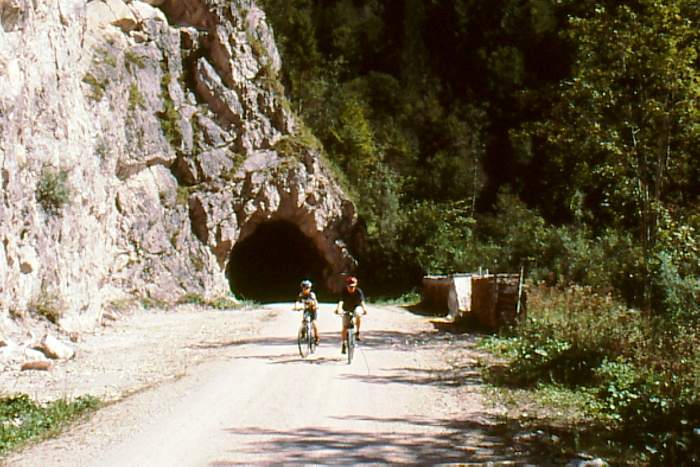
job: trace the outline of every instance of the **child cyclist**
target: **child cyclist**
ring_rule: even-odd
[[[312,325],[316,346],[319,342],[319,336],[316,323],[317,315],[318,302],[315,294],[312,290],[312,282],[306,279],[300,283],[301,290],[297,298],[294,309],[303,309],[304,311],[309,313]]]

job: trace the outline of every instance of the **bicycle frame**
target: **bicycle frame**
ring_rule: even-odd
[[[346,332],[346,336],[345,340],[347,352],[347,362],[349,365],[352,361],[354,354],[355,342],[355,319],[356,311],[345,311],[340,315],[343,317],[348,316],[349,325],[345,328]]]
[[[302,323],[298,335],[298,346],[301,357],[304,358],[315,351],[315,340],[313,332],[313,327],[311,319],[311,312],[307,310],[304,310],[302,319]]]

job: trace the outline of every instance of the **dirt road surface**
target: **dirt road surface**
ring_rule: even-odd
[[[480,354],[473,348],[474,337],[437,331],[427,318],[396,307],[371,307],[362,324],[362,341],[350,366],[340,353],[339,338],[340,319],[332,313],[334,304],[322,304],[319,312],[320,348],[305,360],[298,355],[295,338],[301,313],[291,311],[291,304],[274,304],[264,309],[229,312],[229,330],[216,325],[222,313],[170,313],[157,319],[159,332],[149,328],[142,317],[86,342],[87,350],[77,356],[74,367],[61,374],[64,391],[89,393],[108,398],[109,391],[136,392],[116,400],[56,438],[31,447],[5,460],[8,466],[223,466],[243,464],[351,464],[384,463],[418,464],[495,462],[519,464],[517,454],[493,431],[496,409],[485,403],[475,365]],[[119,336],[132,335],[130,344],[114,350]],[[80,371],[91,362],[96,374],[90,378]],[[133,369],[114,369],[128,359]],[[166,364],[164,369],[153,363],[153,357]],[[93,364],[99,357],[112,363],[108,363]],[[148,372],[151,382],[139,379]],[[24,389],[19,377],[16,388]]]

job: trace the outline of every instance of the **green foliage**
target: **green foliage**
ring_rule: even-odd
[[[614,425],[628,417],[641,435],[626,434],[652,458],[676,465],[695,446],[688,427],[700,427],[697,418],[678,416],[681,409],[697,413],[697,381],[672,375],[698,375],[697,326],[700,315],[700,217],[697,213],[700,172],[700,79],[698,57],[700,11],[691,0],[592,1],[504,0],[496,2],[411,0],[398,5],[374,0],[315,2],[311,0],[265,0],[264,5],[281,45],[285,88],[299,114],[324,147],[330,164],[352,181],[351,191],[366,232],[355,252],[364,278],[386,290],[413,288],[426,272],[444,273],[475,270],[516,271],[523,265],[533,279],[564,287],[579,285],[535,302],[533,318],[516,330],[506,353],[514,362],[505,376],[510,383],[586,394],[596,399],[588,413],[607,417]],[[645,311],[641,314],[615,303],[618,298]],[[665,426],[666,436],[653,425]]]
[[[129,98],[128,102],[130,110],[134,110],[137,108],[145,108],[145,100],[143,96],[140,92],[136,83],[131,83],[129,90]]]
[[[278,154],[284,157],[289,157],[298,160],[303,160],[310,150],[321,151],[322,147],[319,141],[305,125],[301,123],[294,134],[284,136],[277,141],[273,147]]]
[[[417,242],[412,242],[403,249],[397,240],[403,230],[410,239],[407,211],[419,215],[412,205],[420,205],[423,195],[447,206],[467,195],[473,203],[483,182],[483,174],[479,165],[483,150],[480,140],[482,114],[467,106],[456,105],[450,110],[438,100],[438,86],[435,82],[408,90],[405,84],[393,74],[371,69],[366,73],[356,73],[357,67],[367,63],[367,54],[383,60],[388,32],[384,23],[385,5],[372,1],[361,4],[345,1],[324,5],[302,0],[287,2],[269,0],[264,3],[277,33],[285,65],[285,85],[304,120],[323,145],[331,167],[338,167],[343,173],[342,178],[356,181],[347,188],[353,197],[367,226],[368,240],[365,251],[359,252],[368,272],[376,269],[370,264],[384,264],[390,270],[383,281],[401,281],[400,277],[411,277],[412,283],[421,274],[418,269],[430,261],[425,255],[419,262],[412,259]],[[461,239],[454,228],[450,234],[445,227],[436,243],[446,244],[447,238]],[[438,259],[435,267],[448,268],[446,261]],[[414,264],[406,267],[400,263],[406,259]],[[439,249],[438,245],[430,245],[424,251]],[[468,177],[460,176],[461,171],[470,172]],[[457,246],[452,244],[451,251],[457,251]]]
[[[202,305],[206,303],[204,299],[200,294],[196,293],[188,293],[179,299],[177,303],[184,304],[189,304]]]
[[[143,56],[139,54],[132,50],[127,50],[124,55],[125,63],[129,66],[134,66],[140,69],[145,69],[145,60]]]
[[[468,207],[463,203],[437,203],[423,202],[410,207],[407,211],[402,240],[412,247],[411,255],[421,270],[433,274],[444,274],[473,269],[475,263],[470,255],[470,246],[473,242],[472,235],[472,229],[474,225],[474,219],[468,217]]]
[[[240,177],[238,173],[239,170],[244,163],[246,159],[245,154],[237,153],[239,152],[229,151],[228,153],[232,164],[231,168],[225,172],[221,174],[221,178],[228,181],[235,181]],[[186,197],[183,203],[186,204]],[[178,188],[178,190],[178,195],[180,192]],[[189,195],[187,193],[187,198]]]
[[[136,304],[136,300],[132,298],[123,298],[121,299],[115,299],[108,302],[108,306],[113,309],[119,311],[126,311],[132,308]]]
[[[382,296],[374,298],[370,298],[370,302],[377,305],[390,305],[403,306],[416,305],[421,301],[421,297],[420,293],[416,290],[411,290],[411,291],[403,293],[397,296]]]
[[[191,186],[182,185],[178,185],[177,189],[176,200],[176,204],[184,206],[188,206],[190,194],[195,190],[195,187]]]
[[[68,173],[65,169],[56,170],[46,167],[42,170],[36,191],[36,196],[37,200],[45,211],[52,215],[57,215],[61,210],[65,206],[69,203],[72,195],[70,187],[68,183]]]
[[[247,306],[231,296],[221,296],[215,298],[207,304],[211,307],[219,310],[238,309]]]
[[[96,409],[100,406],[100,401],[92,396],[82,396],[72,401],[59,400],[45,404],[38,404],[30,399],[25,393],[19,395],[3,396],[0,400],[0,456],[8,454],[12,450],[31,440],[57,434],[65,426],[79,417]]]
[[[89,97],[96,101],[100,101],[104,97],[106,85],[106,81],[100,80],[96,76],[89,72],[83,77],[82,81],[90,86],[91,90]]]
[[[103,64],[113,68],[117,66],[117,59],[113,53],[109,50],[105,48],[97,48],[96,51],[96,55],[94,61],[98,64]]]
[[[476,219],[477,244],[470,244],[470,260],[457,262],[504,270],[525,264],[541,278],[552,274],[556,280],[615,287],[630,303],[667,307],[653,282],[660,264],[655,251],[663,215],[671,203],[687,209],[699,195],[692,185],[700,172],[695,144],[698,131],[696,46],[698,14],[688,0],[609,3],[535,0],[483,3],[464,0],[429,1],[413,0],[401,8],[375,0],[324,2],[267,0],[264,4],[278,36],[285,65],[283,80],[299,112],[321,141],[331,161],[357,184],[352,189],[369,232],[368,247],[359,257],[363,263],[378,255],[394,270],[415,256],[411,243],[404,253],[393,245],[411,207],[429,201],[440,203],[464,202],[471,207],[463,216]],[[511,210],[493,202],[500,186],[509,186],[514,198],[526,199],[535,212],[518,202]],[[518,228],[499,233],[493,226],[512,224],[516,215]],[[691,275],[675,260],[681,282]],[[479,216],[479,203],[483,214],[496,207],[497,216]],[[455,235],[453,249],[464,239]]]
[[[531,289],[528,302],[528,320],[512,330],[509,336],[491,338],[481,346],[497,353],[509,362],[505,371],[493,371],[489,377],[491,382],[518,387],[540,388],[552,385],[581,393],[586,401],[585,411],[589,417],[607,425],[607,442],[642,452],[649,462],[667,464],[692,463],[697,461],[700,446],[692,430],[700,426],[700,340],[692,325],[677,325],[622,307],[609,298],[599,296],[586,289],[575,287],[563,290],[544,288]]]
[[[656,265],[646,262],[652,260],[664,214],[668,206],[682,201],[697,179],[694,174],[700,123],[697,101],[700,94],[700,71],[697,66],[698,11],[689,1],[679,0],[663,3],[646,0],[633,3],[611,4],[596,1],[570,17],[566,34],[576,51],[572,77],[560,83],[551,116],[532,128],[534,133],[546,139],[544,149],[563,176],[556,186],[570,195],[583,193],[591,213],[586,216],[594,227],[611,226],[634,233],[642,252],[639,265],[641,293],[637,303],[649,309],[655,300],[652,282]]]
[[[165,301],[146,296],[141,298],[141,305],[145,310],[156,309],[164,310],[164,309],[168,308],[169,304]]]
[[[534,384],[541,381],[575,386],[590,384],[593,370],[598,367],[605,358],[613,358],[621,352],[620,337],[635,335],[635,327],[629,325],[629,314],[608,298],[597,295],[587,288],[573,287],[560,293],[540,291],[528,300],[530,318],[517,329],[518,340],[514,343],[515,358],[510,374],[518,384]]]
[[[190,304],[211,307],[219,310],[236,309],[242,308],[244,305],[232,296],[220,296],[207,301],[201,294],[195,293],[188,293],[182,297],[178,301],[179,304]]]
[[[182,141],[182,135],[180,125],[180,115],[170,95],[168,90],[171,79],[170,73],[164,73],[161,84],[163,100],[163,110],[158,112],[161,128],[166,139],[171,146],[179,147]]]

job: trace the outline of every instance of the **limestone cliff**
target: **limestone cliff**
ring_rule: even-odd
[[[56,319],[66,331],[92,325],[106,304],[129,296],[172,303],[188,293],[208,299],[230,292],[229,261],[236,243],[255,232],[257,226],[271,220],[287,220],[312,242],[323,262],[323,280],[330,289],[354,265],[344,243],[355,223],[355,209],[326,169],[318,150],[290,110],[277,76],[281,65],[271,30],[260,7],[253,0],[133,0],[0,0],[0,313],[3,329],[9,329],[14,318],[46,309],[57,310]]]

